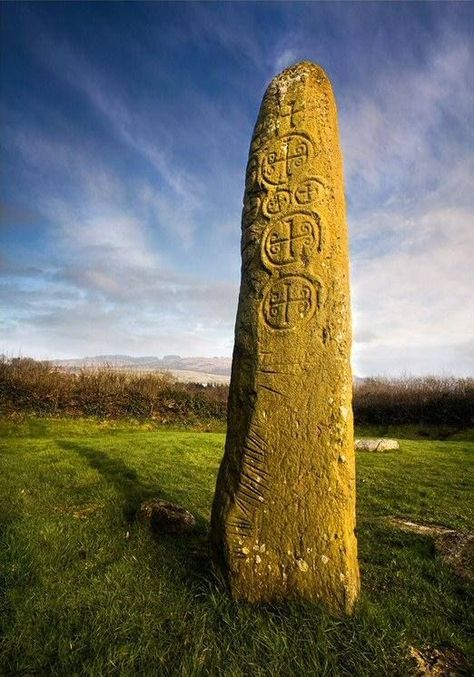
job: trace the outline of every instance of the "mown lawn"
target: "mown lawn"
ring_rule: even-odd
[[[363,592],[354,618],[335,620],[313,605],[290,604],[260,607],[234,603],[216,588],[209,566],[206,537],[216,472],[223,448],[224,434],[160,429],[138,424],[36,419],[19,424],[3,423],[0,462],[0,675],[333,675],[417,675],[413,661],[408,657],[409,647],[453,649],[463,657],[466,675],[472,653],[467,642],[473,619],[472,588],[436,557],[432,539],[396,530],[383,518],[395,516],[472,531],[473,441],[466,436],[448,441],[402,439],[402,451],[378,454],[358,452],[358,530]],[[160,496],[187,506],[197,517],[197,530],[190,536],[155,538],[134,519],[137,507],[145,498]]]

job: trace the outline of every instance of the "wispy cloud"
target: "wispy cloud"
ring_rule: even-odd
[[[275,59],[274,66],[274,70],[276,73],[284,69],[293,64],[297,61],[297,53],[296,49],[292,48],[285,48]]]
[[[167,123],[153,118],[153,126],[150,125],[150,111],[145,115],[141,115],[137,109],[130,108],[107,78],[106,74],[89,62],[85,55],[76,53],[70,45],[57,43],[46,35],[42,35],[37,47],[38,56],[47,62],[54,70],[56,76],[66,81],[70,87],[77,90],[87,99],[97,115],[100,115],[119,140],[140,156],[154,170],[153,199],[160,225],[174,235],[180,237],[184,246],[188,247],[192,242],[197,225],[195,219],[196,211],[200,207],[204,188],[196,173],[190,173],[180,164],[173,160],[173,142]],[[170,223],[170,215],[173,206],[178,204],[183,215],[180,227],[176,228],[177,223]],[[150,193],[146,189],[141,192],[143,197],[148,204]]]
[[[472,111],[471,71],[474,55],[471,42],[449,34],[440,44],[432,45],[427,56],[427,63],[413,67],[384,69],[367,89],[350,93],[350,100],[342,96],[341,128],[345,153],[345,169],[348,182],[357,190],[358,181],[369,194],[378,191],[385,193],[389,198],[399,194],[406,199],[419,198],[421,188],[423,192],[443,189],[442,183],[449,180],[458,163],[466,161],[466,141],[473,143],[473,136],[468,129],[468,121]],[[466,184],[470,177],[465,177]]]

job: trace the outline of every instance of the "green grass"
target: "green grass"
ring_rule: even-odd
[[[0,459],[0,675],[20,675],[385,675],[405,677],[417,673],[407,656],[409,646],[451,647],[465,656],[466,669],[472,654],[467,641],[472,623],[472,589],[436,557],[431,539],[394,530],[383,517],[398,516],[465,530],[472,529],[472,437],[447,441],[403,439],[401,451],[378,454],[358,452],[358,530],[363,591],[356,613],[352,619],[333,619],[318,607],[296,603],[258,607],[233,602],[217,589],[209,567],[206,537],[216,472],[223,448],[224,434],[153,428],[145,424],[35,419],[16,424],[3,423]],[[137,506],[146,498],[158,496],[183,504],[197,516],[197,529],[192,535],[154,537],[134,519]]]

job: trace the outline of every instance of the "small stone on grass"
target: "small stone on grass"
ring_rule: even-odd
[[[194,516],[185,508],[162,499],[149,499],[141,504],[138,514],[139,520],[150,527],[152,531],[156,533],[179,534],[189,531],[194,528],[196,521]]]
[[[399,450],[400,446],[398,441],[393,439],[379,438],[367,438],[363,439],[355,439],[355,448],[357,451],[361,451],[382,452],[386,451]]]

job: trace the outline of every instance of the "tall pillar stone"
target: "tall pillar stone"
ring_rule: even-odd
[[[329,80],[322,68],[304,61],[274,77],[265,94],[250,147],[242,221],[242,277],[236,325],[225,454],[219,472],[211,518],[211,540],[216,567],[234,598],[259,603],[294,598],[321,602],[334,612],[351,612],[359,590],[355,517],[355,482],[350,355],[351,341],[348,248],[344,198],[342,160],[338,137],[336,105]]]

